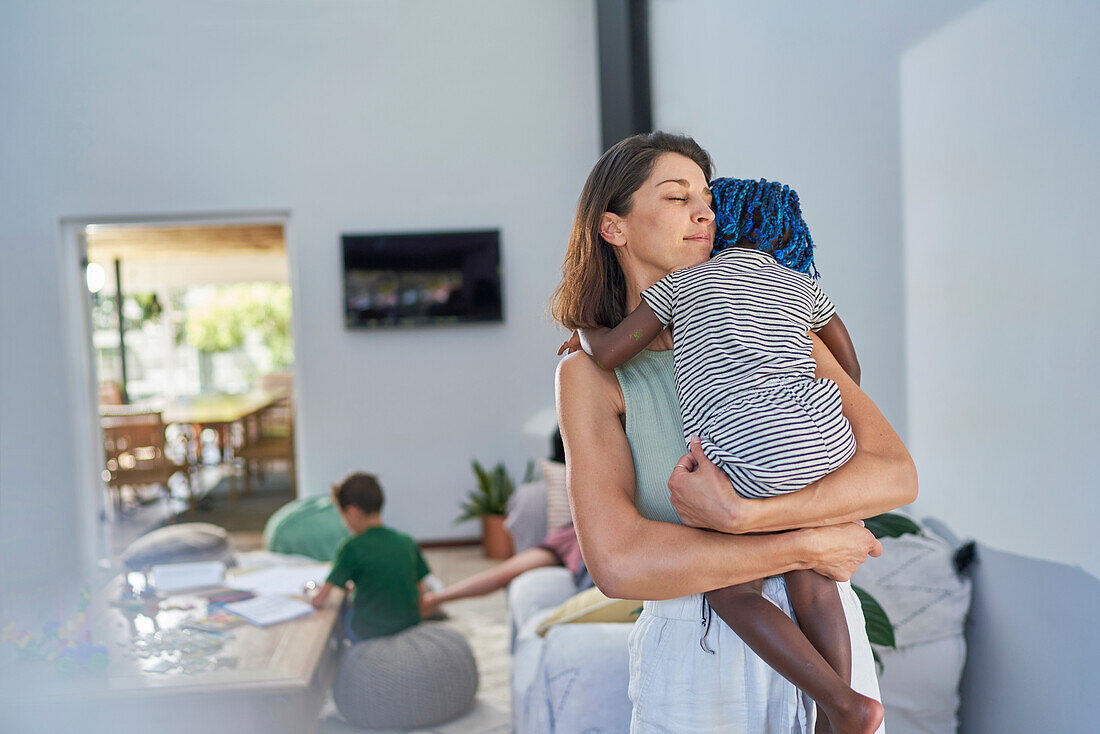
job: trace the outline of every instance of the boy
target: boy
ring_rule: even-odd
[[[333,500],[352,535],[338,550],[332,570],[325,583],[312,600],[313,607],[321,609],[334,587],[345,587],[350,580],[355,586],[354,602],[348,609],[345,624],[349,641],[356,642],[370,638],[394,634],[421,622],[419,602],[424,589],[422,580],[430,571],[415,541],[407,535],[383,525],[381,517],[383,493],[375,476],[364,473],[352,473],[332,487]]]

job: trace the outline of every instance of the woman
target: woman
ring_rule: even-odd
[[[581,353],[562,359],[557,376],[558,413],[568,460],[568,483],[577,533],[592,579],[610,597],[649,599],[630,640],[630,695],[633,703],[632,732],[811,732],[813,704],[763,663],[723,624],[707,626],[700,593],[805,567],[845,582],[868,554],[878,555],[882,547],[857,521],[912,501],[917,491],[913,463],[896,433],[818,340],[814,344],[817,375],[836,381],[857,442],[857,453],[841,469],[798,492],[764,500],[745,500],[734,493],[725,475],[705,458],[696,440],[686,455],[674,383],[671,334],[665,331],[641,355],[611,374]],[[698,264],[708,258],[715,228],[707,184],[711,177],[711,159],[691,138],[656,133],[622,140],[600,158],[584,186],[552,312],[565,327],[614,325],[640,303],[640,292],[673,270]],[[846,582],[840,587],[853,643],[853,689],[877,699],[877,683],[858,601]],[[782,579],[768,578],[764,594],[789,615],[791,611]]]

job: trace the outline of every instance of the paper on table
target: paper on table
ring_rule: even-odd
[[[331,570],[331,564],[312,564],[310,565],[287,565],[270,567],[248,572],[231,574],[227,583],[234,588],[248,590],[260,595],[300,595],[308,582],[322,583]]]
[[[172,592],[187,589],[222,585],[226,567],[223,561],[204,561],[156,565],[151,568],[153,587],[162,592]]]
[[[225,605],[224,609],[245,619],[255,625],[263,627],[286,621],[310,614],[314,611],[313,607],[309,604],[300,600],[278,595],[258,596],[252,599]]]

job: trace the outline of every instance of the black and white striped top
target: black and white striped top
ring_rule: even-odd
[[[684,436],[698,435],[712,412],[740,392],[768,385],[786,379],[813,380],[815,367],[808,330],[821,330],[836,312],[832,302],[811,277],[782,266],[770,255],[753,249],[730,247],[700,265],[671,273],[640,294],[663,324],[673,323],[674,356],[677,388],[684,424]]]

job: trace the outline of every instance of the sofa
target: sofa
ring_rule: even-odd
[[[1100,648],[1095,622],[1100,615],[1100,581],[1078,568],[1022,557],[974,543],[961,543],[942,522],[927,518],[921,521],[922,535],[883,540],[888,552],[862,566],[852,582],[868,589],[885,607],[896,627],[897,649],[875,649],[884,664],[879,675],[890,734],[928,734],[957,731],[967,734],[1090,731],[1095,727],[1089,704],[1097,682],[1093,658]],[[511,679],[513,730],[519,734],[627,732],[629,721],[627,641],[631,623],[601,623],[552,626],[543,637],[536,633],[540,623],[578,590],[566,568],[538,568],[515,579],[508,589],[513,659]],[[518,488],[508,519],[519,551],[536,544],[546,532],[545,486],[537,482]]]

